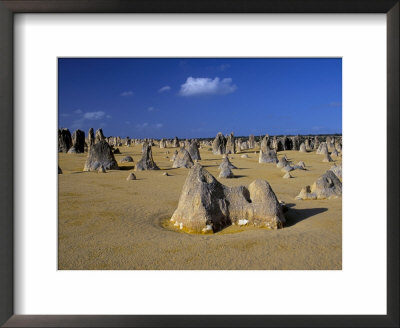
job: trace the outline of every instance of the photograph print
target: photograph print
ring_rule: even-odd
[[[342,58],[61,58],[58,64],[58,270],[342,270]]]

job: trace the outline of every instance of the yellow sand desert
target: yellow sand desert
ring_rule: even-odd
[[[267,180],[280,201],[284,201],[289,208],[286,214],[287,222],[283,229],[273,230],[243,226],[232,226],[213,234],[188,234],[173,226],[169,220],[178,204],[180,194],[189,169],[181,168],[173,169],[170,158],[176,148],[166,148],[152,147],[154,160],[161,170],[134,172],[133,168],[141,156],[141,145],[119,148],[122,154],[114,155],[121,169],[104,172],[82,172],[87,155],[59,153],[59,165],[64,173],[59,175],[58,269],[171,270],[209,269],[214,270],[255,270],[340,270],[342,266],[342,198],[319,200],[295,200],[296,196],[304,186],[313,184],[317,178],[334,164],[322,162],[323,156],[314,152],[283,151],[278,153],[278,159],[285,154],[294,163],[304,161],[308,169],[291,171],[292,179],[282,179],[284,173],[274,164],[259,164],[254,149],[230,155],[230,160],[238,169],[233,169],[236,179],[218,179],[218,169],[222,156],[213,154],[206,148],[200,149],[201,159],[200,164],[222,183],[229,186],[248,185],[257,178]],[[134,163],[119,163],[127,155],[133,156]],[[130,171],[135,173],[137,180],[126,181]],[[338,165],[342,158],[333,157]],[[247,153],[248,158],[241,158],[242,153]]]

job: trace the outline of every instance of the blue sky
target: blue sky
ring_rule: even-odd
[[[301,134],[330,134],[342,132],[342,60],[334,58],[313,59],[233,58],[207,59],[203,58],[152,58],[82,58],[60,58],[58,64],[58,93],[59,127],[69,128],[71,132],[79,128],[87,133],[89,128],[102,128],[105,135],[138,138],[172,138],[176,135],[180,138],[213,137],[219,132],[226,134],[233,132],[236,136],[252,134],[256,135]]]

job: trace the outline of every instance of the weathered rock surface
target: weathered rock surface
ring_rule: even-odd
[[[189,152],[192,160],[201,160],[201,158],[197,142],[195,141],[193,141],[187,145],[188,146],[184,148]]]
[[[62,174],[63,173],[60,167],[58,165],[58,174]]]
[[[249,136],[248,145],[250,149],[254,149],[255,147],[255,138],[253,134],[250,134]]]
[[[324,159],[321,161],[326,162],[333,162],[333,160],[329,154],[328,152],[324,154]]]
[[[243,150],[247,150],[249,149],[248,144],[248,142],[246,141],[244,141],[240,143],[240,148],[241,152]]]
[[[305,163],[303,161],[299,161],[294,167],[295,169],[306,170],[307,170],[306,167]]]
[[[76,146],[72,146],[68,151],[67,153],[70,154],[77,154],[78,153],[75,147]]]
[[[310,145],[310,140],[307,138],[305,141],[305,148],[307,152],[312,150],[311,143]]]
[[[222,133],[220,132],[219,132],[214,140],[212,144],[212,150],[213,154],[217,154],[222,155],[226,153],[226,140]]]
[[[334,165],[330,168],[330,172],[331,171],[340,179],[342,179],[342,166],[341,164],[339,165]]]
[[[152,156],[152,152],[151,145],[147,143],[144,143],[143,154],[141,159],[137,164],[135,168],[135,171],[149,170],[159,170],[158,166],[155,163]]]
[[[338,177],[330,170],[329,170],[318,178],[316,182],[311,186],[307,186],[302,189],[300,193],[295,199],[304,199],[302,200],[311,199],[324,199],[341,196],[342,192],[342,184]]]
[[[132,180],[136,180],[136,177],[134,173],[130,173],[127,178],[126,180],[128,181]]]
[[[283,172],[289,172],[295,170],[295,168],[289,165],[287,165],[280,170]]]
[[[182,228],[192,232],[206,232],[211,231],[216,232],[232,224],[239,224],[239,221],[251,225],[273,229],[281,228],[285,222],[285,218],[281,206],[267,181],[261,180],[256,180],[250,184],[248,188],[243,186],[235,187],[229,187],[221,184],[207,171],[200,164],[196,164],[190,171],[183,187],[177,208],[172,216],[171,221]]]
[[[278,163],[278,161],[277,156],[275,151],[270,149],[267,146],[267,149],[265,153],[262,148],[260,149],[259,158],[259,163]]]
[[[101,128],[97,130],[95,136],[95,144],[101,141],[104,141],[105,139],[102,129]]]
[[[69,130],[65,128],[58,130],[58,151],[61,152],[67,153],[70,148],[71,148],[72,144],[72,139],[71,134]]]
[[[222,167],[220,171],[219,177],[222,178],[233,178],[234,176],[234,175],[230,168],[228,168],[230,167],[226,165]]]
[[[90,128],[88,134],[88,150],[93,144],[94,146],[95,141],[94,132],[93,128]]]
[[[85,148],[85,135],[84,131],[77,129],[79,130],[75,130],[72,135],[72,144],[76,151],[76,153],[83,153]]]
[[[234,154],[236,153],[236,149],[235,140],[233,132],[228,136],[226,143],[226,149],[225,153],[228,154]]]
[[[133,158],[130,156],[125,156],[121,161],[121,163],[133,162]]]
[[[179,143],[179,139],[176,137],[175,137],[172,142],[172,147],[176,147],[175,148],[180,146]]]
[[[175,168],[189,168],[193,167],[194,164],[192,159],[189,153],[186,149],[182,148],[181,148],[174,160],[172,167]]]
[[[102,140],[90,147],[87,159],[84,167],[84,171],[94,171],[102,167],[108,170],[112,170],[119,169],[118,165],[115,159],[111,148],[106,141]]]
[[[284,176],[282,177],[285,179],[293,178],[289,172],[286,172]]]
[[[317,136],[315,136],[314,141],[314,148],[313,146],[314,150],[317,150],[320,144],[319,140]]]
[[[318,154],[322,154],[323,155],[328,154],[328,148],[326,143],[325,142],[321,142],[319,146],[316,153]]]
[[[300,146],[299,152],[307,152],[306,146],[303,142]]]
[[[170,157],[172,158],[169,160],[173,162],[178,154],[178,152],[179,151],[175,150],[172,157]]]
[[[261,150],[265,153],[269,150],[270,142],[268,134],[266,135],[265,135],[261,142],[260,147]]]
[[[222,169],[227,166],[230,169],[237,169],[237,167],[236,167],[230,162],[228,157],[226,155],[222,160],[222,162],[219,167],[219,169]]]
[[[161,139],[159,145],[160,148],[166,148],[167,147],[165,139]]]
[[[308,185],[304,187],[303,187],[300,192],[299,195],[296,196],[296,199],[305,200],[313,200],[317,199],[317,198],[316,194],[311,191],[311,187]]]
[[[281,157],[283,158],[280,158],[277,164],[277,168],[282,168],[288,165],[290,165],[290,164],[286,157]]]

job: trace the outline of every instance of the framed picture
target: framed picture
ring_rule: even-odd
[[[72,2],[66,1],[0,1],[1,41],[1,141],[5,156],[1,156],[1,219],[0,322],[6,326],[201,326],[398,326],[398,214],[399,42],[399,1],[304,2],[295,1],[210,3],[111,1]]]

